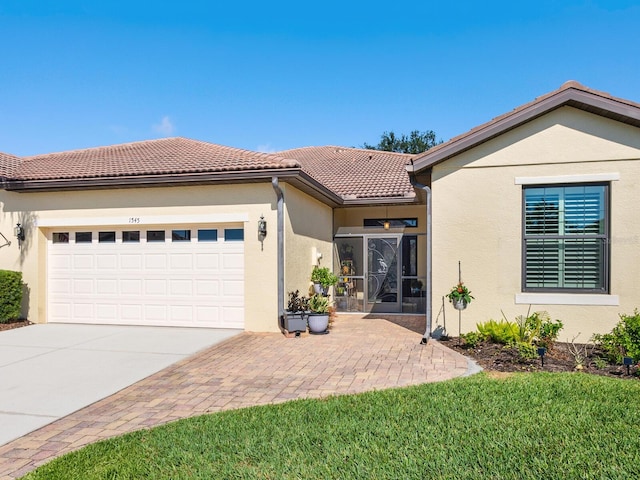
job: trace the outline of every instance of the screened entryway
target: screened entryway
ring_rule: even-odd
[[[422,234],[405,234],[401,232],[386,231],[373,233],[349,232],[339,232],[334,239],[335,264],[339,270],[339,282],[335,287],[336,305],[339,311],[390,313],[425,313],[425,271],[420,264],[426,251],[426,236]]]

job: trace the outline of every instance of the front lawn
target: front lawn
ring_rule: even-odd
[[[596,478],[619,479],[640,478],[640,387],[639,383],[583,374],[507,374],[501,377],[485,374],[441,383],[318,400],[295,401],[284,404],[225,412],[184,420],[150,430],[137,432],[92,445],[57,459],[24,477],[28,479],[245,479],[372,479],[455,479]]]

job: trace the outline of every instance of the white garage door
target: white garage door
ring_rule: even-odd
[[[236,328],[244,328],[244,233],[241,226],[199,226],[167,226],[131,228],[83,227],[74,229],[56,228],[48,232],[48,320],[52,322]]]

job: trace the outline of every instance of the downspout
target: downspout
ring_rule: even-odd
[[[411,166],[407,165],[407,168],[412,186],[424,190],[426,194],[426,217],[427,221],[426,236],[427,243],[426,262],[426,326],[424,334],[420,344],[427,344],[432,332],[432,192],[430,187],[420,183],[417,179],[413,167],[413,160]]]
[[[284,270],[284,214],[283,210],[284,204],[284,197],[283,192],[279,186],[278,177],[273,176],[272,179],[272,185],[277,197],[277,275],[278,305],[278,326],[282,328],[282,324],[284,315]]]

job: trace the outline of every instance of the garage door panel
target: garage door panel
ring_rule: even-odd
[[[118,317],[119,311],[118,306],[114,304],[107,304],[104,303],[96,305],[97,318],[102,321],[104,321],[107,323],[112,323],[116,321]]]
[[[230,297],[242,298],[244,294],[244,282],[240,280],[222,280],[222,295]]]
[[[76,270],[92,270],[94,267],[94,255],[89,255],[77,254],[73,256],[73,268]]]
[[[195,269],[201,271],[209,270],[213,271],[217,271],[219,268],[219,253],[213,254],[195,254],[196,261],[195,262]]]
[[[70,269],[72,264],[72,259],[71,255],[67,254],[60,254],[58,255],[54,255],[49,257],[49,265],[52,271],[66,271]]]
[[[198,242],[195,236],[198,226],[191,228],[193,241],[189,242],[171,242],[171,227],[165,227],[167,242],[147,242],[143,234],[139,243],[123,243],[121,230],[116,229],[116,243],[99,242],[78,244],[71,242],[67,244],[49,242],[48,269],[49,321],[55,322],[193,326],[203,327],[244,328],[244,242],[225,242],[223,238],[212,242]],[[99,238],[95,230],[92,238]]]
[[[177,322],[181,322],[184,324],[193,322],[193,307],[184,305],[174,305],[170,307],[170,313],[172,320]]]
[[[72,308],[70,302],[52,302],[49,306],[49,316],[51,321],[60,321],[64,322],[64,319],[72,319]]]
[[[91,319],[95,317],[94,310],[96,306],[92,303],[88,303],[74,302],[72,306],[73,317],[77,320],[82,321],[82,319]]]
[[[145,264],[145,268],[152,270],[167,270],[167,260],[165,254],[144,254]]]
[[[209,296],[218,297],[220,288],[219,287],[220,281],[216,279],[207,279],[203,280],[196,281],[196,294],[199,296]]]
[[[221,307],[222,320],[224,327],[229,328],[244,328],[244,312],[242,307]]]
[[[180,280],[176,280],[172,279],[169,283],[170,287],[170,295],[174,296],[175,295],[182,296],[186,295],[189,296],[193,295],[193,285],[194,281],[190,279]]]
[[[167,305],[149,304],[144,305],[144,317],[145,321],[167,323]]]
[[[72,279],[67,278],[54,277],[50,279],[49,286],[50,292],[54,294],[61,295],[68,295],[72,293]]]
[[[222,257],[222,267],[224,271],[231,272],[242,272],[244,269],[244,255],[240,253],[225,253]]]
[[[143,317],[143,306],[140,304],[121,304],[120,309],[120,317],[124,320],[131,323],[140,322]]]
[[[77,278],[73,280],[73,291],[74,295],[90,295],[94,293],[94,283],[92,279],[82,278]]]
[[[143,262],[143,258],[142,254],[120,254],[119,258],[120,260],[120,268],[126,270],[138,270],[138,271],[142,270]]]
[[[207,325],[214,324],[219,325],[221,324],[220,319],[219,307],[213,306],[196,306],[195,309],[195,321],[197,325]]]
[[[148,279],[144,282],[145,288],[145,292],[144,290],[145,295],[167,295],[167,281],[164,279]]]
[[[193,256],[190,254],[171,254],[170,257],[170,268],[173,270],[193,270]]]
[[[116,296],[118,293],[118,280],[114,279],[97,279],[96,282],[96,294],[100,296],[106,295],[107,296]]]
[[[135,279],[126,278],[120,280],[120,291],[122,295],[134,295],[138,296],[143,294],[143,281],[141,278]]]
[[[103,270],[116,270],[118,267],[117,261],[118,259],[117,255],[113,254],[98,254],[96,257],[97,268]]]

